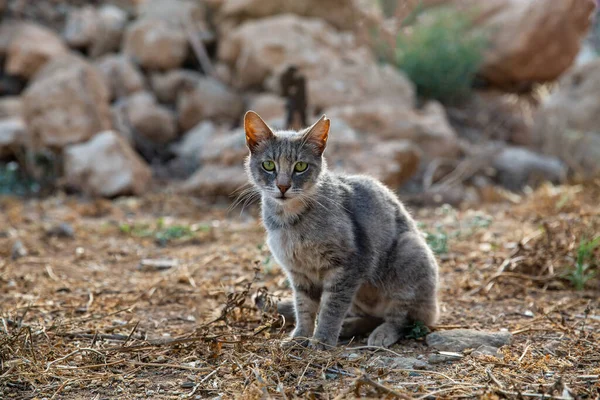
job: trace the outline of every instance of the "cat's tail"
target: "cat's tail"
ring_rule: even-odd
[[[258,292],[254,299],[255,304],[258,309],[264,312],[272,312],[276,310],[278,314],[284,317],[285,323],[286,325],[295,323],[295,312],[293,300],[292,298],[285,298],[275,302],[270,298],[267,294]]]

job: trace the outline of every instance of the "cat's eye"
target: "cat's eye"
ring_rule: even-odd
[[[308,164],[305,162],[297,162],[295,165],[294,170],[297,172],[303,172],[308,168]]]
[[[266,171],[271,172],[275,170],[275,163],[272,161],[264,161],[262,164],[262,166]]]

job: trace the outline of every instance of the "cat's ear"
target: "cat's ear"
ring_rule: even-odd
[[[247,145],[252,153],[261,141],[267,140],[273,137],[274,135],[272,131],[269,127],[258,114],[253,111],[249,111],[245,114],[244,121],[244,126],[246,138]]]
[[[309,127],[304,135],[304,140],[308,143],[315,145],[318,150],[320,156],[324,151],[327,143],[330,126],[330,121],[324,114],[316,123]]]

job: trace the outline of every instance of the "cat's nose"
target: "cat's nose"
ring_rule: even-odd
[[[278,184],[277,186],[280,190],[282,194],[285,194],[286,192],[290,187],[290,185],[286,185]]]

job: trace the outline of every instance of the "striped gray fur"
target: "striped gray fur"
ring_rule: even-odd
[[[269,247],[274,257],[286,272],[293,290],[294,315],[285,315],[296,320],[291,343],[302,342],[317,348],[335,346],[340,335],[347,337],[369,333],[368,345],[388,347],[395,343],[410,324],[419,321],[427,325],[434,324],[438,316],[438,267],[434,256],[418,230],[414,221],[395,194],[377,180],[366,176],[345,176],[329,172],[323,157],[330,126],[329,120],[324,116],[311,127],[301,131],[272,131],[257,114],[250,111],[245,116],[246,139],[250,152],[246,165],[249,180],[261,193],[263,222],[266,227]],[[294,170],[296,162],[308,163],[308,167],[303,173]],[[268,172],[263,166],[264,161],[274,161],[276,169]],[[289,303],[282,303],[279,308],[283,312],[290,310]]]

